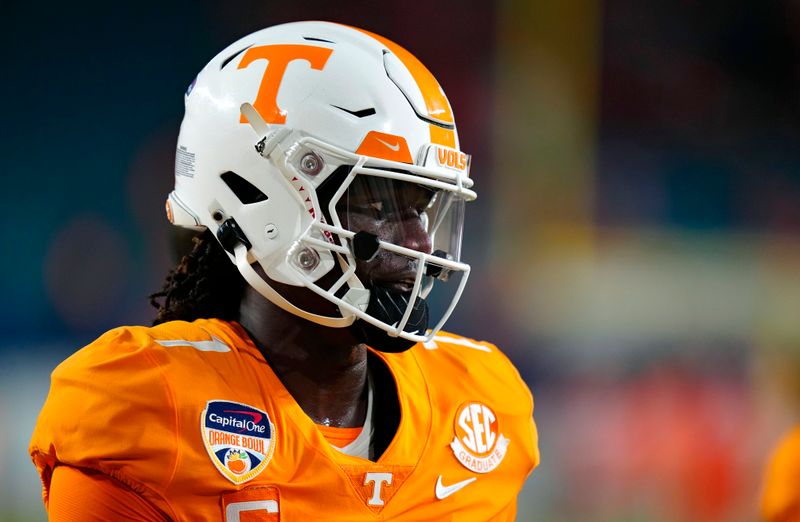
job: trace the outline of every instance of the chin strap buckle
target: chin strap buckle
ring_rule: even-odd
[[[342,298],[342,300],[364,312],[367,310],[369,303],[371,292],[365,288],[350,288]]]
[[[249,103],[243,103],[240,107],[240,111],[252,128],[261,139],[256,143],[255,149],[262,157],[267,158],[279,143],[292,132],[287,127],[272,127],[267,124],[255,108]]]
[[[220,243],[226,251],[233,255],[237,245],[241,244],[245,246],[246,250],[250,250],[252,246],[243,231],[234,218],[227,218],[220,226],[216,232],[216,236]]]
[[[442,266],[431,264],[427,264],[425,275],[431,277],[438,279],[442,281],[447,281],[452,271]],[[433,256],[452,261],[453,257],[448,254],[443,250],[437,250],[432,253]]]

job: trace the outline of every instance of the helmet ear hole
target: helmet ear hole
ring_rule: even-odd
[[[260,202],[269,199],[267,195],[248,181],[231,170],[220,175],[221,179],[231,190],[243,204],[248,204]]]

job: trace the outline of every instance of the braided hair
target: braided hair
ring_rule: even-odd
[[[150,296],[150,302],[158,310],[153,325],[174,320],[192,321],[199,318],[215,318],[225,320],[238,320],[240,303],[247,284],[213,234],[208,229],[190,239],[194,246],[167,275],[162,289]],[[316,189],[325,218],[332,222],[327,210],[328,203],[351,170],[352,165],[341,165]],[[173,228],[173,233],[178,234],[176,243],[188,243],[187,229]],[[187,245],[179,249],[185,251],[189,249]]]
[[[239,316],[239,308],[246,283],[212,233],[207,230],[192,238],[193,247],[167,275],[161,290],[150,295],[150,303],[158,310],[153,325],[175,320],[192,321],[199,318],[216,318],[226,320],[237,320]]]

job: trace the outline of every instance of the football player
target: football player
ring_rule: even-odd
[[[44,501],[53,520],[476,520],[514,520],[518,490],[539,460],[532,396],[515,369],[496,346],[439,331],[462,293],[470,268],[460,258],[464,204],[476,197],[469,174],[470,158],[460,150],[452,109],[436,79],[414,56],[386,38],[348,26],[322,22],[299,22],[267,28],[239,40],[212,59],[187,90],[175,166],[175,187],[166,200],[169,221],[198,232],[193,249],[168,276],[163,290],[153,296],[159,309],[154,327],[122,327],[110,331],[66,360],[54,371],[50,390],[29,448],[44,485]]]

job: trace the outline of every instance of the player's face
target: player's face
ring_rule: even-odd
[[[373,234],[383,241],[425,253],[431,253],[431,239],[427,231],[428,221],[427,211],[433,203],[437,192],[412,183],[360,175],[352,183],[337,209],[346,228],[354,232],[364,231]],[[366,284],[387,287],[399,292],[410,292],[414,283],[417,267],[415,260],[381,249],[371,261],[357,261],[357,275]]]

